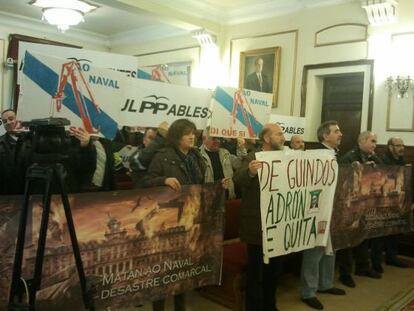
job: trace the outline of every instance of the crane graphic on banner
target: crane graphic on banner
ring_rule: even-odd
[[[92,122],[88,109],[85,97],[80,90],[81,84],[85,88],[94,107],[99,114],[101,111],[99,107],[96,103],[93,95],[88,84],[82,74],[80,63],[75,60],[73,60],[66,63],[62,64],[62,67],[57,91],[53,98],[56,103],[56,108],[58,112],[60,111],[62,106],[62,101],[66,98],[64,91],[65,87],[70,79],[70,83],[73,93],[77,108],[85,129],[89,133],[96,133],[100,130],[94,128]]]
[[[232,120],[231,121],[231,130],[233,130],[233,126],[235,125],[237,119],[237,115],[238,109],[240,106],[240,110],[248,131],[249,137],[250,138],[255,138],[255,133],[252,126],[248,113],[250,112],[251,116],[256,123],[258,121],[257,120],[253,113],[253,112],[249,103],[244,93],[243,89],[239,89],[234,93],[233,102],[233,107],[231,115]]]
[[[166,67],[167,69],[167,65],[159,65],[152,69],[151,78],[151,80],[156,81],[171,83],[166,73],[165,72]]]

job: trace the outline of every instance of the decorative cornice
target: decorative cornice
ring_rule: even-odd
[[[187,12],[191,11],[192,15],[208,19],[223,25],[231,25],[250,22],[288,14],[304,9],[334,5],[346,3],[355,2],[355,0],[299,0],[273,1],[269,1],[261,3],[256,3],[242,6],[236,9],[226,9],[225,6],[217,7],[202,1],[186,0],[178,0],[168,3],[161,3],[166,6],[173,7],[177,10],[183,12]]]
[[[186,30],[176,29],[175,31],[171,31],[171,27],[167,25],[160,24],[137,29],[124,32],[116,34],[117,35],[108,36],[108,39],[111,45],[112,46],[122,44],[140,43],[163,39],[177,36],[186,34],[190,33]]]

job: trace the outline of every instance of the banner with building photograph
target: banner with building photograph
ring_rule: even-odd
[[[217,87],[212,98],[210,107],[211,111],[211,119],[209,123],[211,136],[235,138],[240,137],[248,139],[253,139],[257,138],[264,125],[268,122],[272,105],[272,94],[258,92],[245,89],[229,88]]]
[[[318,246],[327,246],[334,196],[338,173],[338,165],[332,150],[317,150],[299,151],[287,150],[285,151],[268,151],[256,153],[256,159],[263,162],[263,166],[259,173],[261,192],[261,213],[263,236],[263,249],[265,258],[274,257]]]
[[[378,166],[374,167],[365,165],[340,165],[338,184],[335,199],[335,203],[331,227],[332,241],[334,249],[339,249],[356,246],[366,239],[382,236],[412,231],[412,212],[411,208],[412,200],[411,188],[412,182],[412,166]]]
[[[96,310],[109,310],[132,306],[184,292],[194,288],[219,283],[221,267],[224,205],[224,192],[220,184],[182,186],[182,192],[175,192],[166,187],[126,191],[77,194],[69,196],[75,227],[86,277],[93,290],[92,295]],[[52,198],[42,278],[42,287],[37,296],[37,310],[79,310],[83,309],[80,287],[63,209],[59,195]],[[18,224],[18,212],[21,207],[21,197],[0,196],[0,262],[1,266],[0,283],[0,310],[6,310],[13,263]],[[30,276],[33,272],[41,213],[41,197],[35,196],[30,199],[30,212],[23,264],[23,276]]]
[[[22,69],[21,87],[18,110],[18,119],[23,120],[29,120],[37,118],[44,118],[52,116],[66,118],[71,121],[72,126],[85,128],[90,133],[96,133],[113,140],[120,125],[133,126],[154,127],[164,121],[171,123],[177,119],[184,118],[191,119],[199,129],[204,129],[209,115],[209,108],[212,92],[207,90],[150,81],[128,77],[118,71],[94,67],[87,63],[80,63],[76,60],[71,60],[49,57],[44,55],[26,52]]]

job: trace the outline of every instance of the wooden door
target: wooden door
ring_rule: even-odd
[[[361,125],[362,105],[364,82],[364,72],[358,73],[342,74],[326,77],[324,79],[322,106],[322,114],[321,118],[322,122],[330,120],[334,120],[338,121],[340,129],[343,134],[342,142],[340,148],[340,155],[342,155],[357,145],[357,139],[360,132]]]

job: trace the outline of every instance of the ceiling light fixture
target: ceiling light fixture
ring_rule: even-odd
[[[97,8],[97,6],[91,5],[83,1],[77,0],[36,0],[29,3],[32,5],[42,8],[43,14],[42,19],[46,20],[50,25],[56,25],[61,32],[65,32],[69,27],[76,25],[83,21],[83,15]]]
[[[366,11],[369,22],[372,25],[381,25],[396,22],[397,8],[398,2],[395,0],[362,0],[362,6]]]
[[[215,35],[209,33],[204,29],[200,29],[192,32],[192,37],[196,39],[202,48],[203,47],[216,46],[216,43],[217,39]]]

